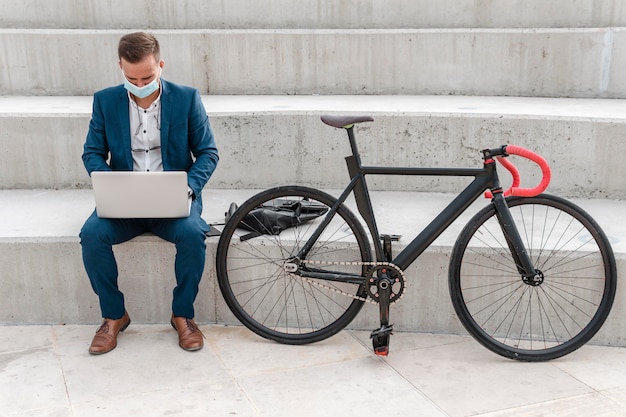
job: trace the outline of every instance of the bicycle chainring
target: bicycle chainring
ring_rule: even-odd
[[[367,288],[367,292],[371,299],[378,303],[380,300],[380,296],[378,290],[379,281],[386,275],[391,282],[391,292],[389,302],[394,303],[400,299],[404,292],[406,283],[405,282],[403,271],[394,264],[385,262],[386,263],[379,263],[369,270],[366,278],[368,283]]]

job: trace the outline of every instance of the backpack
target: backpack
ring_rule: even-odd
[[[326,205],[316,202],[312,202],[308,200],[291,200],[278,198],[267,202],[255,208],[246,214],[239,227],[252,232],[239,238],[243,241],[266,234],[267,235],[278,235],[284,230],[299,224],[305,223],[325,214],[330,209]],[[227,222],[238,207],[236,203],[231,203],[229,210],[225,213]]]

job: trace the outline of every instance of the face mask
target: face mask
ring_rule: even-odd
[[[159,88],[158,78],[160,77],[160,73],[154,80],[148,84],[142,87],[138,87],[128,81],[123,72],[122,71],[124,78],[124,86],[130,93],[139,98],[143,98],[147,97],[154,92]]]

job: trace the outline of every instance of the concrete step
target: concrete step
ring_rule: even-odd
[[[323,114],[371,114],[376,122],[360,124],[356,132],[363,160],[368,165],[476,167],[480,165],[480,150],[504,144],[521,145],[542,154],[552,166],[553,178],[549,191],[564,196],[597,198],[626,199],[626,190],[623,185],[626,172],[619,149],[626,134],[626,100],[440,96],[203,96],[221,154],[221,162],[210,183],[214,189],[265,188],[287,182],[326,188],[342,188],[348,179],[344,159],[350,151],[345,132],[323,124],[318,117]],[[90,183],[81,161],[82,148],[91,113],[92,97],[30,97],[0,96],[0,164],[3,168],[0,189],[33,188],[88,188]],[[461,187],[466,181],[454,178],[427,179],[371,177],[370,184],[373,190],[450,192]],[[538,180],[538,171],[520,161],[516,161],[523,173],[524,186],[533,186]]]
[[[0,324],[81,324],[98,322],[100,315],[96,297],[92,292],[83,268],[78,234],[81,226],[93,209],[93,196],[90,190],[0,190],[0,262],[2,266]],[[392,319],[396,330],[442,333],[463,333],[462,328],[455,315],[448,296],[447,275],[450,250],[461,228],[485,201],[478,201],[458,219],[406,273],[408,281],[407,292],[392,308]],[[151,235],[145,235],[115,247],[120,273],[120,286],[126,294],[128,308],[136,323],[156,323],[169,316],[173,278],[174,246]],[[449,193],[372,192],[372,199],[381,232],[403,234],[395,249],[400,250],[454,197]],[[611,240],[618,262],[618,276],[626,272],[626,224],[622,220],[626,202],[592,199],[573,200],[596,218]],[[218,238],[208,238],[207,262],[197,303],[197,316],[200,321],[233,324],[238,323],[225,305],[216,282],[214,262]],[[595,340],[599,344],[625,346],[626,316],[626,289],[618,284],[618,292],[611,316]],[[204,218],[210,223],[222,222],[225,211],[231,202],[241,203],[257,190],[226,190],[206,189],[203,195],[205,206]],[[377,307],[367,304],[350,328],[370,329],[378,327]]]
[[[163,75],[167,79],[196,87],[204,94],[222,95],[241,94],[319,94],[326,95],[349,94],[437,94],[450,95],[626,98],[626,77],[622,70],[626,65],[626,28],[549,28],[545,29],[338,29],[154,30],[162,45],[162,56],[166,62]],[[121,82],[122,76],[117,63],[117,42],[128,30],[0,29],[0,56],[8,57],[0,74],[0,95],[91,95],[95,90]]]
[[[0,28],[71,28],[118,29],[139,28],[162,29],[190,29],[273,28],[277,29],[298,28],[392,28],[509,27],[589,27],[626,25],[626,8],[621,0],[580,0],[573,2],[566,0],[529,0],[522,2],[515,0],[481,1],[469,0],[371,0],[365,2],[358,0],[345,0],[338,2],[311,0],[258,0],[252,3],[244,0],[167,0],[156,3],[148,0],[131,1],[111,0],[104,2],[96,0],[66,0],[42,2],[37,0],[0,0]]]

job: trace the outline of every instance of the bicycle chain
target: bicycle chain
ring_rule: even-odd
[[[390,303],[394,303],[399,301],[407,287],[406,286],[406,281],[404,273],[399,267],[392,263],[388,262],[370,262],[348,261],[325,261],[301,260],[300,262],[304,264],[329,265],[365,266],[385,266],[397,271],[401,279],[402,293]],[[290,274],[296,275],[309,283],[359,301],[366,302],[373,304],[378,304],[378,301],[367,297],[362,297],[339,290],[339,289],[324,285],[318,282],[294,273]]]

